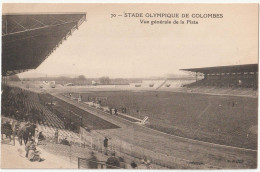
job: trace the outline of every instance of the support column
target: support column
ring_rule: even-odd
[[[5,30],[6,34],[5,32],[6,35],[8,33],[8,29],[7,26],[8,28],[7,21],[7,15],[6,18],[5,26],[6,32]]]

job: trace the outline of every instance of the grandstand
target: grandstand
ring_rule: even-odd
[[[27,90],[8,86],[7,77],[32,69],[36,69],[48,56],[54,52],[56,48],[72,34],[86,19],[86,13],[46,13],[44,14],[3,14],[2,17],[2,99],[1,103],[2,115],[2,122],[9,121],[19,121],[23,124],[29,121],[32,123],[36,124],[37,128],[48,138],[53,139],[54,133],[56,129],[59,129],[59,135],[61,139],[66,137],[71,142],[80,142],[79,134],[73,132],[65,129],[64,122],[60,119],[44,105],[40,103],[41,95]]]
[[[86,13],[69,13],[65,14],[51,13],[46,14],[6,14],[2,15],[2,79],[3,83],[7,82],[6,77],[12,75],[36,68],[64,41],[86,20]],[[13,109],[6,109],[5,103],[9,101],[13,101],[17,103],[13,105],[21,112],[15,116],[10,116],[22,121],[29,120],[37,124],[40,129],[49,135],[53,135],[54,128],[58,128],[61,130],[61,134],[65,137],[70,135],[68,131],[64,131],[64,123],[47,108],[40,104],[39,96],[35,93],[15,88],[11,88],[5,85],[2,85],[3,97],[2,107],[3,115],[9,115],[4,112],[12,113]],[[21,107],[19,109],[18,103]],[[21,114],[27,114],[24,116]]]
[[[54,52],[56,48],[72,34],[86,19],[86,13],[47,13],[45,14],[2,14],[2,83],[2,115],[21,121],[30,121],[37,124],[37,127],[48,136],[53,136],[55,129],[60,129],[60,133],[62,137],[65,137],[78,139],[79,135],[64,129],[64,122],[51,112],[48,108],[41,104],[40,105],[39,95],[35,93],[17,88],[10,87],[6,85],[7,81],[7,77],[16,74],[32,69],[36,69],[48,56]],[[12,102],[12,106],[9,106],[10,102]]]
[[[257,90],[258,86],[258,64],[248,64],[244,65],[224,66],[200,68],[180,69],[184,71],[195,72],[196,74],[196,82],[189,84],[186,85],[186,87],[198,87],[209,86],[227,88],[248,88],[252,89]],[[199,75],[205,76],[204,77],[204,78],[200,80],[197,79]]]

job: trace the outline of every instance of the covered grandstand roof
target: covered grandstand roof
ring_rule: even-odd
[[[258,70],[258,64],[247,64],[243,65],[240,65],[224,66],[211,67],[199,68],[179,69],[181,70],[193,72],[197,72],[206,74],[215,73],[231,73],[248,72],[257,72]]]
[[[2,15],[2,75],[6,76],[23,72],[30,69],[34,69],[38,67],[59,45],[71,35],[73,31],[77,29],[86,19],[86,13],[69,13],[63,14],[57,13],[49,14],[6,14]]]

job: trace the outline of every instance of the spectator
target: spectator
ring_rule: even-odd
[[[42,132],[39,132],[38,142],[39,141],[41,141],[45,139],[44,134],[43,136]]]
[[[89,154],[91,155],[87,162],[89,164],[87,164],[90,170],[91,169],[97,169],[98,167],[97,161],[98,161],[93,151]]]
[[[59,136],[58,129],[56,129],[54,139],[55,137],[55,143],[58,144],[58,138]]]
[[[28,155],[30,147],[33,143],[33,140],[30,139],[25,146],[25,149],[26,153],[25,157],[28,158]]]
[[[13,120],[13,124],[11,125],[13,125],[12,130],[13,128],[13,144],[15,147],[15,137],[18,133],[18,131],[20,127],[20,122],[14,122]]]
[[[35,135],[34,136],[35,140],[35,144],[38,145],[38,143],[39,133],[37,128],[35,128]]]
[[[70,144],[68,140],[66,139],[68,138],[66,138],[62,140],[60,144],[66,145],[70,146]]]
[[[45,160],[41,158],[40,157],[40,153],[37,149],[36,151],[36,147],[35,144],[31,144],[30,148],[29,146],[28,159],[33,162],[35,161],[39,161],[38,162]]]
[[[107,155],[108,141],[107,137],[105,137],[104,142],[104,154]]]
[[[147,160],[147,161],[146,165],[147,169],[152,169],[150,160]]]
[[[125,161],[123,157],[118,157],[120,163],[120,167],[121,169],[125,169],[126,168],[125,164]]]
[[[117,157],[116,158],[114,151],[111,156],[111,157],[108,158],[106,162],[107,168],[108,169],[116,169],[120,168],[120,163]]]
[[[122,107],[122,113],[126,113],[126,108],[124,107]]]
[[[143,160],[142,158],[141,163],[138,167],[138,169],[147,169],[146,163],[144,159]]]
[[[137,168],[137,165],[134,160],[133,162],[132,160],[131,164],[130,164],[133,169]]]

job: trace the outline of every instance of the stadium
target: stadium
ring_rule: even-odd
[[[24,150],[24,146],[18,143],[19,135],[7,128],[8,123],[18,127],[17,132],[26,125],[35,126],[44,136],[38,147],[48,159],[42,162],[42,165],[30,166],[30,168],[91,168],[89,164],[90,153],[94,152],[98,158],[96,168],[122,168],[133,169],[134,164],[140,167],[144,159],[151,169],[253,169],[257,167],[258,89],[258,64],[250,64],[181,69],[180,70],[189,73],[188,77],[174,77],[130,79],[121,81],[115,80],[107,82],[104,77],[100,82],[93,79],[86,81],[69,81],[42,78],[41,80],[17,81],[11,78],[27,70],[35,69],[57,49],[75,30],[80,29],[81,24],[86,21],[86,13],[50,14],[9,14],[3,15],[2,26],[2,100],[1,106],[2,156],[14,152],[18,154],[17,149]],[[113,166],[105,161],[114,153],[122,159],[118,166]],[[2,157],[2,165],[6,168],[11,168],[9,161]],[[108,146],[103,145],[104,138],[108,138]],[[18,165],[14,168],[27,168]],[[15,147],[10,147],[13,142]],[[26,160],[21,158],[21,162]]]

